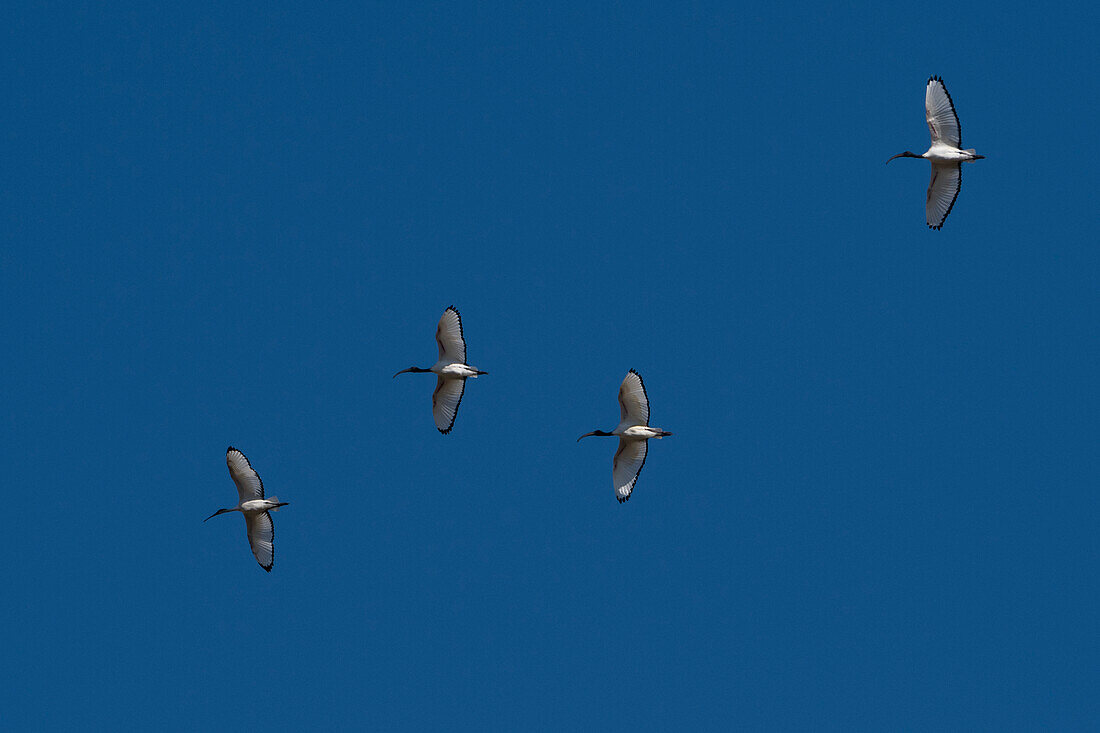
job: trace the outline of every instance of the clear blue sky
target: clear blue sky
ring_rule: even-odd
[[[0,562],[0,718],[7,729],[816,730],[1077,730],[1100,726],[1098,434],[1098,12],[1092,6],[1010,3],[910,4],[567,3],[298,6],[276,3],[65,4],[9,11],[4,20],[0,279],[4,493]],[[887,157],[928,146],[922,99],[929,74],[943,75],[962,119],[963,143],[988,157],[965,168],[962,193],[942,232],[924,227],[928,164]],[[617,423],[616,388],[631,366],[646,378],[654,423],[676,435],[653,445],[631,502],[619,506],[609,485],[613,441],[575,437]],[[441,437],[430,420],[431,377],[390,375],[435,360],[434,324],[450,303],[462,310],[471,362],[491,374],[469,385],[453,434]],[[223,459],[227,444],[240,447],[287,508],[277,515],[275,571],[264,574],[250,555],[240,517],[201,520],[237,498]],[[949,11],[954,33],[933,38],[924,30],[938,10]]]

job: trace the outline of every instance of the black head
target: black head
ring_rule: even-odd
[[[432,371],[426,368],[421,368],[413,366],[402,370],[398,372],[393,375],[394,378],[400,374],[408,372],[417,373],[423,373]]]
[[[921,158],[922,156],[916,154],[909,151],[906,151],[893,156],[886,161],[887,164],[895,158],[902,157]]]
[[[581,436],[577,439],[578,442],[585,437],[593,436],[608,437],[613,437],[613,433],[605,432],[600,430],[596,430],[585,434]]]
[[[215,516],[225,513],[233,511],[233,509],[229,508],[220,509],[209,517],[203,520],[204,522]]]

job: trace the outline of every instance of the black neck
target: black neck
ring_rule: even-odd
[[[887,163],[896,158],[902,157],[919,158],[923,157],[909,151],[906,151],[893,156],[887,160]]]
[[[432,371],[428,368],[420,368],[414,366],[402,370],[393,375],[395,377],[402,373],[424,373]]]

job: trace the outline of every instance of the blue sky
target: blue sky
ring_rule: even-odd
[[[1097,245],[1098,13],[1091,5],[955,4],[956,32],[930,37],[928,7],[888,4],[640,3],[349,4],[322,9],[286,4],[68,4],[11,10],[4,24],[5,99],[0,284],[5,475],[1,717],[10,729],[419,729],[1068,730],[1100,725],[1097,518]],[[929,74],[943,75],[962,119],[963,143],[988,157],[965,168],[962,192],[942,232],[924,227],[927,163],[886,158],[927,145],[922,92]],[[618,383],[632,366],[646,378],[654,424],[676,434],[653,445],[631,502],[619,506],[610,488],[611,440],[573,441],[583,432],[616,425]],[[435,360],[434,324],[450,303],[462,310],[470,361],[491,374],[469,385],[453,434],[441,437],[431,424],[431,377],[390,375]],[[223,458],[227,444],[240,447],[287,508],[277,515],[275,571],[264,574],[251,557],[240,518],[201,519],[236,500]]]

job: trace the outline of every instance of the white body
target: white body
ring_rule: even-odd
[[[443,434],[448,434],[453,427],[464,392],[465,380],[485,373],[466,363],[466,346],[459,312],[451,305],[446,309],[437,326],[436,339],[438,347],[438,360],[433,366],[427,369],[411,367],[400,372],[430,372],[437,375],[437,385],[433,395],[433,416],[437,429]]]
[[[245,519],[248,539],[255,558],[264,570],[270,572],[273,566],[274,556],[273,540],[274,536],[273,523],[269,513],[285,505],[275,497],[265,498],[262,481],[244,454],[231,446],[227,449],[226,460],[229,471],[238,491],[239,501],[237,506],[220,510],[207,519],[217,515],[236,511],[241,512]]]
[[[444,379],[458,379],[475,378],[479,375],[477,369],[464,363],[441,359],[429,369]]]
[[[649,427],[648,425],[632,424],[625,425],[622,423],[611,432],[624,440],[633,441],[646,440],[653,438],[661,439],[665,431],[655,428]]]
[[[938,77],[931,77],[926,86],[925,110],[931,141],[929,149],[919,156],[907,151],[892,158],[903,157],[923,158],[931,162],[931,177],[926,197],[926,223],[929,228],[941,229],[956,200],[961,189],[961,164],[983,158],[973,149],[961,149],[961,127],[951,98],[942,80]]]
[[[976,151],[972,149],[968,150],[963,150],[953,146],[940,142],[934,142],[926,152],[920,156],[934,162],[955,163],[972,161],[983,157],[976,155]]]
[[[609,433],[595,431],[586,435],[602,435],[619,437],[619,444],[613,460],[612,483],[617,500],[622,503],[629,499],[648,454],[648,440],[652,438],[658,439],[672,434],[649,425],[649,402],[642,379],[636,371],[631,369],[623,380],[618,395],[621,419],[617,427]]]
[[[276,496],[269,499],[258,499],[241,502],[234,510],[244,513],[259,513],[267,511],[278,511],[280,504]]]

